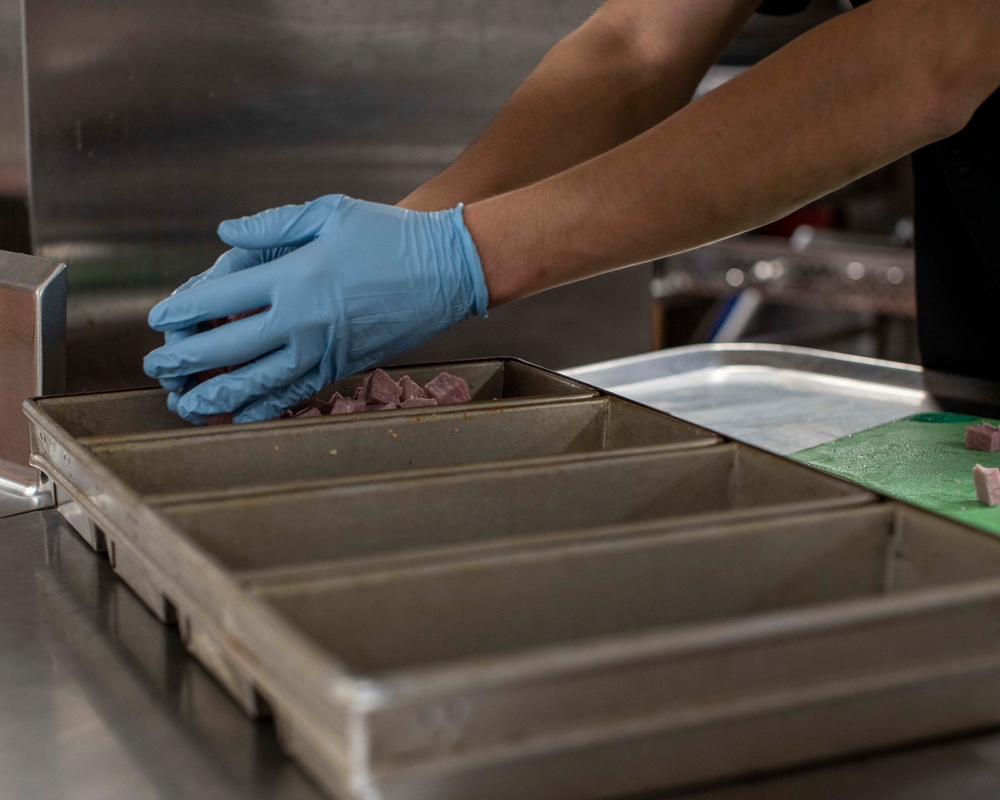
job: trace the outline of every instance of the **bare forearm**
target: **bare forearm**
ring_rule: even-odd
[[[556,45],[518,89],[480,137],[449,168],[404,199],[399,205],[420,210],[433,210],[486,198],[538,181],[598,155],[639,134],[669,116],[688,101],[702,76],[760,0],[676,0],[670,3],[647,4],[647,0],[613,0],[605,4],[591,19]]]
[[[756,227],[957,129],[1000,80],[993,47],[977,64],[974,77],[952,62],[939,38],[963,34],[953,29],[961,13],[907,13],[933,5],[922,1],[876,2],[834,20],[800,38],[747,73],[625,144],[547,180],[466,207],[466,219],[481,254],[493,305],[586,276],[684,250]],[[960,0],[990,25],[999,22],[988,0]],[[985,46],[1000,30],[965,32]]]

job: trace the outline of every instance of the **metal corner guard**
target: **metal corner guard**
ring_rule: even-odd
[[[0,517],[50,505],[48,485],[28,463],[30,452],[29,427],[21,407],[25,398],[63,392],[65,369],[66,309],[66,265],[56,260],[0,251]]]

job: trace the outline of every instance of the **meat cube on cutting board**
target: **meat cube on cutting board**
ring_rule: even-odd
[[[987,452],[995,452],[1000,450],[1000,427],[984,422],[977,425],[966,427],[965,445],[967,448],[979,450]]]
[[[976,464],[973,470],[973,475],[977,498],[990,507],[994,507],[1000,504],[1000,468],[987,468]]]

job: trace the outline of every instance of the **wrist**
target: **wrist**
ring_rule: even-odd
[[[487,201],[483,201],[466,206],[463,210],[465,228],[477,253],[484,282],[489,297],[490,307],[496,307],[521,296],[514,276],[511,269],[514,234],[511,230],[506,237],[499,236],[503,226],[497,224],[501,209],[489,208],[498,204]]]
[[[448,213],[451,215],[458,246],[468,279],[468,290],[471,300],[470,313],[480,316],[486,316],[490,303],[490,294],[478,248],[468,228],[464,218],[464,205],[460,203]]]

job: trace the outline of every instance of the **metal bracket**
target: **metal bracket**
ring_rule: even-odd
[[[25,398],[63,392],[65,379],[66,305],[66,264],[55,260],[0,251],[0,517],[52,505],[50,485],[36,470],[27,465],[30,452],[29,427],[21,407]]]

